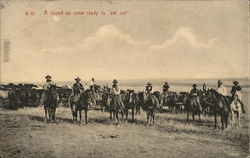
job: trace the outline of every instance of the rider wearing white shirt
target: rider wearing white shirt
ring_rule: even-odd
[[[221,96],[222,100],[224,103],[225,104],[229,107],[229,103],[227,97],[226,99],[227,95],[227,92],[226,87],[223,86],[221,81],[219,79],[217,85],[218,83],[218,85],[216,89],[216,90]]]

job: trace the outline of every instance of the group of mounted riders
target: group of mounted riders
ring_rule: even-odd
[[[132,109],[132,120],[134,120],[134,110],[139,111],[141,106],[147,113],[147,125],[149,122],[149,116],[154,124],[154,110],[159,107],[169,106],[172,112],[173,107],[183,106],[187,113],[187,122],[190,112],[194,118],[198,113],[199,117],[201,113],[207,111],[215,114],[215,127],[216,125],[216,114],[219,114],[227,127],[227,120],[229,115],[234,116],[233,111],[241,111],[245,114],[245,109],[242,100],[242,89],[238,81],[233,81],[233,85],[231,91],[231,96],[228,96],[226,88],[220,80],[218,80],[216,89],[207,89],[206,84],[203,84],[202,89],[198,89],[196,84],[193,84],[190,93],[181,92],[178,96],[176,92],[169,91],[170,87],[167,81],[162,87],[162,92],[154,91],[153,93],[153,86],[149,81],[146,86],[145,91],[136,93],[134,90],[129,90],[125,91],[121,90],[116,79],[113,80],[111,88],[107,83],[103,88],[102,97],[98,91],[98,86],[95,82],[94,78],[92,78],[88,89],[84,89],[84,87],[81,83],[81,79],[77,77],[72,87],[72,91],[67,100],[71,108],[73,117],[73,121],[77,122],[77,113],[79,113],[81,120],[81,110],[85,110],[85,120],[87,124],[87,111],[95,106],[99,100],[106,110],[110,112],[110,119],[114,116],[119,124],[118,113],[125,114],[127,120],[128,109]],[[51,76],[47,74],[46,78],[46,82],[43,86],[43,90],[41,93],[40,105],[45,107],[46,118],[48,112],[50,117],[58,105],[59,101],[59,96],[57,92],[57,87]],[[49,111],[49,108],[52,101],[54,110]],[[237,113],[238,117],[241,114]]]

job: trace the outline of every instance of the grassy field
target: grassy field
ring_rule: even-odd
[[[27,108],[16,111],[12,111],[4,109],[0,109],[0,156],[3,157],[60,157],[94,157],[98,158],[117,157],[138,157],[142,158],[147,157],[167,157],[171,158],[194,157],[206,157],[210,158],[219,157],[229,158],[238,157],[243,158],[248,156],[249,152],[249,141],[248,128],[249,120],[246,114],[242,116],[242,128],[234,128],[230,127],[223,131],[220,129],[214,129],[213,124],[213,117],[202,116],[202,123],[196,122],[189,124],[185,123],[186,114],[156,113],[156,126],[145,127],[146,120],[146,116],[144,112],[140,115],[136,115],[135,123],[131,123],[130,119],[128,123],[122,121],[119,126],[115,126],[113,122],[109,123],[109,114],[101,111],[89,111],[89,123],[86,127],[85,123],[79,124],[72,124],[71,117],[71,113],[69,108],[61,107],[57,109],[57,124],[48,124],[44,123],[44,112],[43,108]]]

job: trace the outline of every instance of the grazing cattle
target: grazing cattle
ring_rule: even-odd
[[[233,125],[235,126],[239,125],[237,126],[241,127],[240,117],[241,117],[242,108],[241,106],[242,106],[239,100],[237,93],[233,95],[233,100],[230,106],[232,114],[231,118],[232,122]],[[236,124],[235,120],[236,118],[237,122]]]
[[[56,116],[55,115],[56,109],[58,105],[59,100],[58,99],[58,95],[56,90],[56,86],[55,85],[51,85],[48,91],[46,91],[46,98],[44,103],[45,117],[45,122],[49,122],[48,121],[47,113],[49,116],[49,121],[53,121],[55,124],[56,120]]]
[[[79,123],[81,123],[82,115],[82,110],[86,111],[85,112],[85,124],[88,124],[88,118],[87,116],[88,108],[91,104],[92,98],[91,99],[92,95],[91,97],[92,93],[92,90],[88,89],[86,90],[80,94],[78,94],[71,98],[69,98],[69,103],[71,108],[73,119],[73,123],[75,123],[77,122],[78,112],[79,114]]]
[[[11,88],[8,92],[9,106],[11,109],[18,109],[19,105],[19,95],[18,90],[12,89]]]
[[[155,98],[157,97],[153,95],[149,93],[150,94],[146,94],[144,91],[143,93],[143,99],[144,105],[143,103],[143,108],[147,113],[147,121],[146,126],[148,126],[151,122],[154,126],[154,120],[155,116],[154,112],[155,114],[155,109],[159,107],[159,102],[157,98]]]
[[[231,111],[230,105],[227,105],[227,103],[228,101],[223,100],[229,98],[223,98],[216,90],[212,89],[211,89],[207,91],[206,97],[206,101],[209,106],[210,110],[213,111],[214,115],[215,129],[217,126],[217,114],[219,114],[221,118],[222,128],[222,130],[227,127],[228,123],[229,113],[230,115]]]

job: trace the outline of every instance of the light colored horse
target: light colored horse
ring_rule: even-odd
[[[240,128],[241,126],[241,124],[240,119],[242,110],[241,103],[240,103],[238,94],[237,93],[233,96],[233,100],[230,106],[232,113],[231,119],[232,123],[232,125],[237,126],[237,123]],[[234,120],[237,119],[237,122]]]

